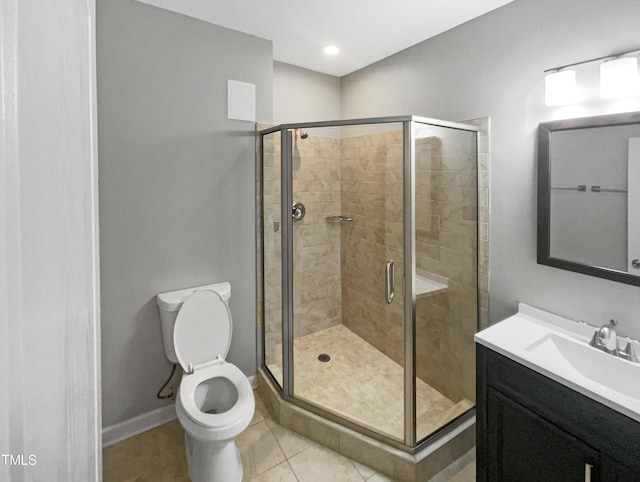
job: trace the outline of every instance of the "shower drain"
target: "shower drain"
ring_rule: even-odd
[[[329,362],[330,360],[330,356],[327,354],[322,353],[317,357],[320,362]]]

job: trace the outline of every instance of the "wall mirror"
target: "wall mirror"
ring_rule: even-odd
[[[628,113],[547,122],[539,125],[538,134],[538,228],[537,251],[537,263],[640,286],[640,112]]]

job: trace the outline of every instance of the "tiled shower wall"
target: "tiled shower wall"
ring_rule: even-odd
[[[301,337],[342,323],[342,308],[340,254],[341,250],[340,227],[326,221],[326,217],[340,214],[340,203],[341,193],[339,167],[340,151],[340,139],[310,135],[306,140],[294,135],[293,150],[293,202],[302,202],[306,208],[306,215],[302,221],[294,222],[294,337]]]
[[[477,175],[476,136],[466,132],[440,129],[436,137],[418,139],[416,143],[416,267],[430,276],[436,275],[448,285],[445,290],[420,297],[416,305],[416,375],[455,402],[465,399],[475,400],[475,355],[473,339],[477,326],[478,279],[477,264]]]
[[[476,140],[474,135],[458,131],[440,129],[437,136],[418,139],[416,145],[416,268],[437,280],[446,279],[447,291],[419,298],[417,305],[416,346],[417,376],[455,401],[466,399],[474,400],[475,353],[472,339],[477,327],[477,229],[477,177]],[[387,260],[393,259],[396,267],[396,287],[402,287],[402,132],[390,132],[342,139],[341,145],[342,214],[354,218],[353,224],[343,226],[342,241],[343,324],[398,363],[403,364],[404,357],[402,299],[400,290],[396,290],[396,298],[390,306],[384,303],[384,267]],[[483,199],[488,196],[488,188],[481,191]]]
[[[351,217],[353,221],[342,226],[342,323],[379,350],[398,363],[403,364],[403,306],[402,287],[403,265],[403,137],[402,130],[344,138],[341,144],[342,215]],[[395,267],[395,298],[391,305],[385,303],[385,263],[393,259]]]
[[[294,223],[294,336],[299,337],[342,323],[340,259],[340,226],[327,223],[325,217],[340,214],[339,145],[339,139],[315,136],[302,139],[294,133],[293,146],[293,180],[294,202],[302,202],[306,208],[304,220]],[[280,138],[279,133],[264,137],[263,176],[264,222],[265,358],[267,364],[277,362],[281,359],[282,327],[281,251]]]

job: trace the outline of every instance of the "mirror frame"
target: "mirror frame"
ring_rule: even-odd
[[[552,133],[558,131],[632,124],[640,123],[640,112],[625,113],[552,121],[539,124],[538,133],[538,189],[537,212],[537,263],[543,265],[554,267],[623,283],[640,286],[640,277],[626,272],[604,267],[584,264],[559,258],[555,258],[550,255],[550,219],[551,197],[550,180],[551,156],[550,150]]]

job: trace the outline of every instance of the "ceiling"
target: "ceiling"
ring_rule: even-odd
[[[273,41],[274,60],[336,76],[343,76],[506,4],[514,0],[314,0],[138,0],[144,3],[156,6],[235,30]],[[329,56],[323,53],[323,48],[328,45],[336,45],[341,49],[337,55]]]

